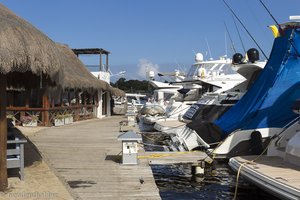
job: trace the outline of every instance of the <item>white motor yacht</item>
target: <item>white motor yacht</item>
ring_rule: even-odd
[[[246,79],[236,72],[231,66],[231,59],[227,59],[222,57],[218,60],[203,61],[203,57],[201,53],[197,53],[195,59],[196,63],[192,65],[190,70],[185,78],[182,82],[176,82],[172,84],[176,85],[180,84],[184,87],[178,91],[181,93],[169,103],[163,116],[154,116],[144,117],[144,122],[152,124],[156,123],[154,126],[155,129],[161,131],[160,128],[156,127],[157,122],[170,121],[178,121],[178,118],[181,118],[186,111],[206,92],[213,92],[217,91],[220,93],[225,90],[232,88],[240,83]]]
[[[279,133],[287,130],[297,115],[290,110],[291,106],[296,100],[300,98],[300,76],[299,69],[300,63],[299,59],[300,45],[300,34],[298,30],[300,22],[289,22],[280,25],[283,34],[275,38],[272,50],[268,62],[255,82],[243,97],[233,107],[212,123],[204,125],[198,128],[197,133],[202,140],[201,145],[205,146],[212,149],[215,158],[230,158],[236,156],[252,154],[251,147],[254,142],[253,134],[259,134],[264,147],[266,146],[268,139]],[[216,147],[209,144],[214,144],[219,143]]]
[[[172,141],[170,142],[172,150],[177,151],[189,151],[198,148],[204,147],[209,148],[210,146],[206,144],[198,134],[198,129],[202,127],[205,123],[214,121],[224,114],[228,110],[244,95],[247,90],[253,83],[263,68],[266,62],[255,62],[253,63],[245,63],[237,65],[239,69],[237,71],[244,76],[246,80],[235,87],[227,91],[220,94],[216,93],[208,93],[204,94],[202,98],[188,110],[183,117],[185,121],[189,123],[182,127],[174,130],[170,131]]]
[[[230,104],[227,106],[234,104],[243,95],[247,88],[249,84],[249,82],[253,82],[253,76],[257,76],[258,72],[263,68],[265,62],[255,62],[255,64],[249,63],[243,64],[242,66],[237,64],[242,62],[243,57],[241,54],[237,54],[240,60],[234,65],[229,64],[224,65],[224,58],[220,65],[213,64],[213,61],[203,62],[213,67],[209,68],[204,66],[199,63],[189,72],[190,76],[185,80],[189,81],[194,79],[202,84],[205,92],[209,88],[214,88],[214,90],[204,93],[198,101],[198,102],[192,105],[183,115],[184,116],[180,118],[178,123],[160,121],[155,124],[154,127],[156,130],[167,133],[172,134],[180,132],[184,125],[180,121],[186,122],[190,122],[196,117],[193,117],[197,111],[204,110],[203,116],[209,108],[221,102],[222,101],[221,105]],[[198,79],[194,74],[199,71],[199,73],[204,69],[209,72],[206,80],[202,79]],[[224,70],[224,71],[230,71],[228,75],[220,73]],[[243,75],[244,79],[239,78]],[[220,110],[216,112],[216,113],[220,113]],[[239,74],[235,74],[236,71]],[[216,107],[221,107],[220,105]],[[205,104],[205,108],[203,107]]]
[[[159,78],[160,77],[164,77],[162,81],[155,81],[154,78],[154,72],[150,70],[147,74],[149,80],[149,84],[153,86],[155,89],[152,98],[148,98],[148,100],[142,108],[140,112],[140,118],[144,123],[144,118],[147,116],[160,116],[164,114],[167,106],[171,99],[175,98],[178,93],[179,93],[178,90],[182,88],[182,85],[174,85],[169,83],[171,82],[175,82],[182,81],[184,78],[184,74],[179,72],[179,70],[175,70],[175,72],[163,73],[158,73]]]
[[[257,155],[234,157],[229,160],[230,167],[235,171],[239,171],[240,175],[259,187],[268,192],[281,199],[300,199],[300,184],[299,186],[300,177],[300,117],[298,117],[291,126],[283,131],[276,134],[270,139],[266,155]],[[263,152],[263,146],[261,143],[257,143],[252,147],[252,151],[260,154]],[[300,114],[300,102],[299,99],[293,106],[294,113]]]
[[[266,67],[272,67],[272,71],[275,75],[272,81],[272,74],[268,72],[268,77],[262,77],[266,79],[271,78],[272,87],[268,88],[267,95],[264,95],[264,102],[260,102],[260,108],[264,109],[256,113],[254,120],[257,128],[243,130],[246,134],[241,135],[240,131],[236,131],[229,136],[229,140],[225,140],[226,146],[223,146],[223,153],[220,148],[216,150],[222,155],[228,154],[233,155],[233,150],[239,154],[238,157],[234,157],[229,160],[229,164],[233,170],[237,171],[239,175],[247,179],[254,184],[266,191],[281,199],[300,199],[300,115],[300,72],[299,68],[300,64],[300,34],[299,30],[300,24],[300,16],[289,18],[298,20],[279,25],[281,29],[274,42],[273,49],[270,58]],[[241,151],[240,146],[241,142],[249,151]],[[245,152],[250,153],[250,155],[242,156]],[[265,101],[269,104],[267,108]],[[263,126],[265,121],[267,126]]]
[[[146,95],[134,93],[127,93],[125,94],[127,105],[127,110],[130,111],[136,112],[140,111],[143,106],[144,106],[145,102],[142,101],[142,99],[146,97]]]

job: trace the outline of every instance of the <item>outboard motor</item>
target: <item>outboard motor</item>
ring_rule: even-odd
[[[243,55],[239,53],[235,53],[233,56],[232,60],[232,64],[237,65],[238,64],[242,64],[243,62],[242,63],[243,57]]]
[[[254,63],[254,62],[259,60],[259,51],[257,49],[253,48],[252,48],[248,50],[247,53],[248,58],[249,62]]]

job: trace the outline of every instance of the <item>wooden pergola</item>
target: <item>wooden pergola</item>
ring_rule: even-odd
[[[109,62],[108,57],[110,53],[110,52],[104,49],[100,48],[83,48],[81,49],[72,49],[73,51],[77,56],[77,57],[82,54],[83,55],[99,55],[100,57],[100,58],[99,65],[100,63],[99,71],[102,71],[109,72]],[[106,62],[104,70],[103,68],[102,59],[102,55],[106,55]]]

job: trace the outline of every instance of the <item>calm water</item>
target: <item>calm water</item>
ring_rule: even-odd
[[[153,165],[152,169],[156,183],[159,189],[162,199],[221,199],[219,200],[228,199],[233,199],[236,180],[236,176],[226,163],[216,163],[208,173],[203,178],[191,175],[191,167],[189,164],[167,165]],[[240,177],[239,180],[238,195],[238,199],[245,200],[268,200],[266,199],[274,200],[278,200],[278,199],[261,190]],[[167,146],[168,136],[155,133],[148,132],[142,134],[144,143],[146,143],[145,148],[148,151],[163,151],[167,149],[162,146]]]

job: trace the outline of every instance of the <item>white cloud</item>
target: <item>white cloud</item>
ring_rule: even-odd
[[[159,66],[158,64],[154,64],[150,61],[144,58],[140,58],[142,59],[139,59],[139,62],[137,66],[138,66],[138,70],[137,74],[141,77],[143,78],[147,78],[146,76],[146,72],[149,71],[154,71],[154,72],[156,76],[159,70]]]

